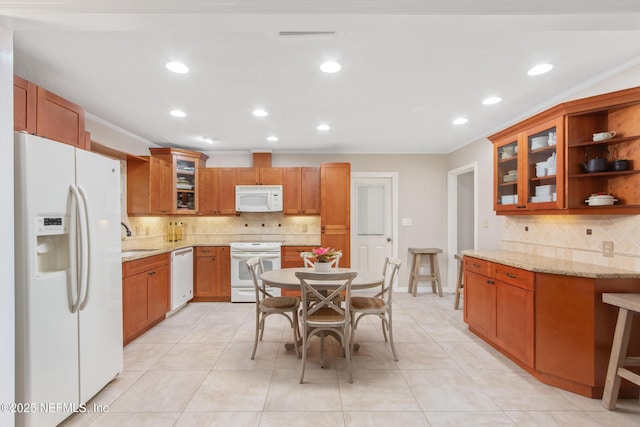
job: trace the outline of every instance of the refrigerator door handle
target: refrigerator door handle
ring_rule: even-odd
[[[83,294],[83,290],[86,285],[86,278],[88,275],[88,262],[86,245],[87,235],[86,213],[84,201],[78,189],[72,185],[71,190],[77,203],[77,207],[75,211],[77,215],[79,226],[78,238],[71,242],[71,247],[78,245],[75,249],[75,252],[80,254],[80,261],[77,269],[78,273],[78,277],[76,279],[78,282],[77,290],[78,294],[77,300],[72,308],[72,313],[78,312],[81,301],[84,299]],[[70,226],[75,227],[75,223]]]
[[[69,227],[69,237],[70,265],[68,277],[68,293],[69,305],[71,313],[75,313],[77,311],[79,299],[78,290],[78,277],[76,273],[78,263],[77,238],[77,229],[75,225],[77,220],[79,206],[79,195],[77,190],[74,185],[70,185],[71,199],[71,203]]]
[[[81,312],[85,308],[89,301],[90,291],[89,281],[91,250],[91,236],[89,224],[89,204],[87,194],[81,186],[78,186],[78,188],[84,208],[84,223],[85,229],[83,233],[84,240],[82,251],[83,256],[82,258],[83,262],[82,279],[80,283],[80,291],[84,290],[84,297],[79,298],[80,304],[79,309]]]

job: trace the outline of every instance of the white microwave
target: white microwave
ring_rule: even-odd
[[[279,212],[283,210],[283,192],[282,185],[236,185],[236,212]]]

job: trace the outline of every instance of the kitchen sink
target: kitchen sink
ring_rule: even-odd
[[[133,249],[131,250],[122,251],[121,253],[121,258],[137,255],[148,252],[158,251],[160,249]]]

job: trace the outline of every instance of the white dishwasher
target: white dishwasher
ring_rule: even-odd
[[[187,248],[171,252],[171,310],[175,310],[180,307],[193,298],[193,248]]]

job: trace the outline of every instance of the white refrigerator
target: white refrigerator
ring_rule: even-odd
[[[54,426],[76,411],[83,411],[87,402],[123,369],[121,248],[120,233],[120,167],[118,161],[67,145],[23,133],[15,133],[16,307],[16,402],[32,405],[29,411],[17,415],[17,426]]]

